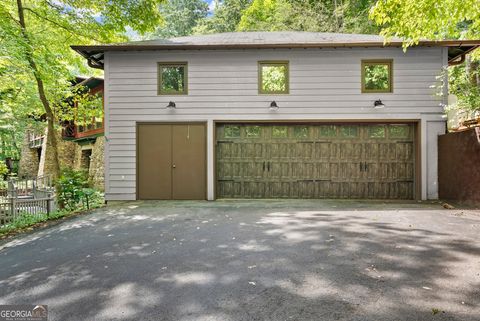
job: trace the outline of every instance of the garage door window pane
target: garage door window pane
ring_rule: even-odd
[[[332,125],[326,125],[324,126],[320,126],[320,130],[319,133],[321,137],[332,137],[336,136],[337,132],[336,131],[336,126]]]
[[[240,126],[234,125],[226,125],[224,128],[224,137],[227,138],[239,138],[240,136]]]
[[[294,137],[298,139],[303,139],[308,138],[309,134],[309,128],[306,126],[296,126],[298,127],[294,127]]]
[[[389,134],[390,138],[408,138],[410,134],[410,126],[408,125],[390,125],[389,128]]]
[[[354,126],[340,126],[340,136],[350,138],[359,136],[358,135],[358,127]]]
[[[288,128],[285,126],[274,126],[272,129],[272,137],[275,138],[287,138],[288,136]]]
[[[158,63],[158,95],[176,95],[187,94],[187,63]]]
[[[246,130],[246,137],[249,138],[257,138],[261,136],[261,127],[259,126],[247,126],[245,130]]]
[[[376,126],[369,126],[369,137],[372,138],[385,138],[385,128],[382,124],[382,126],[378,126],[378,125]]]

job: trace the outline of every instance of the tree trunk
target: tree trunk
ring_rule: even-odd
[[[26,44],[25,55],[35,78],[37,85],[39,97],[45,110],[47,121],[47,144],[50,144],[53,158],[53,166],[51,174],[53,179],[55,179],[59,177],[60,168],[57,139],[55,128],[55,116],[46,96],[43,81],[34,59],[32,51],[32,45],[26,29],[23,4],[22,5],[22,0],[17,0],[19,23],[21,27],[21,32]]]

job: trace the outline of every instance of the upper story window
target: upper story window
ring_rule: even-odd
[[[393,60],[389,59],[384,60],[362,60],[361,68],[362,86],[362,93],[389,93],[393,92]]]
[[[259,85],[259,94],[289,94],[289,65],[288,61],[261,61],[258,65],[259,77],[258,81]]]
[[[158,95],[184,95],[188,93],[188,88],[187,77],[188,74],[187,69],[187,63],[185,62],[164,63],[160,62],[158,65]]]

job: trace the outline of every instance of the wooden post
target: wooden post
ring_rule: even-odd
[[[51,211],[51,206],[52,198],[49,194],[49,197],[47,201],[47,216],[48,218]]]

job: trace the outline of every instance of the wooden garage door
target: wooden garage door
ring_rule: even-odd
[[[206,147],[205,124],[138,124],[138,175],[137,179],[138,189],[138,199],[206,199]]]
[[[217,124],[217,145],[216,149],[217,175],[217,197],[222,198],[360,198],[383,199],[412,199],[414,195],[414,128],[411,124],[325,125],[267,125],[245,124]]]

